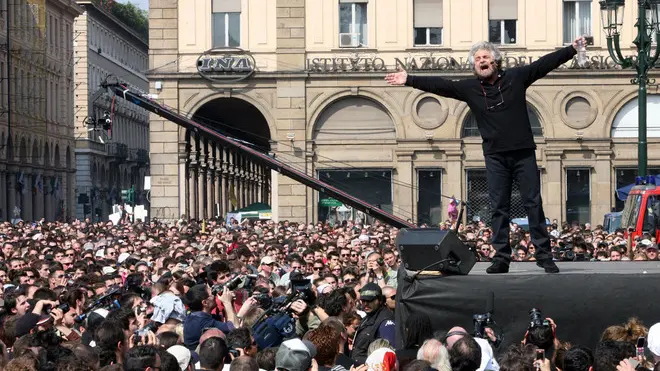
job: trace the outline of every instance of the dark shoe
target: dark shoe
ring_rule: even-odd
[[[494,261],[488,269],[487,267],[487,273],[490,274],[508,273],[509,271],[509,266],[507,263],[500,261]]]
[[[543,260],[537,261],[536,265],[544,269],[547,274],[548,273],[559,273],[559,269],[552,259],[545,259]]]

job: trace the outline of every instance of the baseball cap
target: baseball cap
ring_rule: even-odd
[[[116,270],[110,266],[106,266],[102,268],[102,272],[104,275],[108,275],[116,272]]]
[[[644,246],[649,247],[653,245],[651,241],[648,239],[645,239],[641,240],[640,244]]]
[[[656,356],[660,356],[660,323],[656,323],[649,329],[647,337],[648,349]]]
[[[277,263],[273,258],[269,256],[266,256],[262,258],[260,264],[262,265],[277,264]]]
[[[118,257],[117,261],[120,265],[121,264],[127,259],[130,257],[130,254],[125,252],[126,253],[121,253]]]
[[[168,348],[167,352],[173,355],[177,360],[180,370],[186,370],[191,360],[191,352],[185,347],[181,345],[175,345]]]
[[[41,324],[45,323],[51,316],[45,315],[40,315],[33,313],[29,312],[18,318],[15,325],[15,332],[16,338],[29,334],[31,330]]]
[[[290,339],[281,344],[276,354],[276,360],[275,365],[277,370],[282,369],[289,371],[308,371],[312,364],[312,360],[316,355],[316,347],[309,341],[297,339]]]
[[[382,291],[380,287],[376,284],[374,283],[369,283],[362,287],[363,288],[359,291],[360,295],[360,300],[371,301],[381,297],[382,295]]]

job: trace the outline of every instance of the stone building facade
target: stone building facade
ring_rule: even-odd
[[[0,5],[0,41],[3,45],[0,52],[0,193],[0,219],[5,220],[64,220],[74,216],[75,162],[73,96],[73,21],[82,11],[74,2],[63,0],[1,0]]]
[[[469,201],[467,217],[490,219],[481,140],[466,104],[404,87],[389,87],[383,80],[385,74],[401,67],[412,73],[443,76],[452,79],[473,78],[466,60],[470,46],[486,39],[501,45],[507,69],[529,63],[568,44],[579,35],[594,36],[594,45],[589,47],[590,67],[578,68],[573,61],[535,83],[528,91],[528,110],[536,139],[546,217],[551,219],[597,223],[613,208],[622,206],[614,190],[635,180],[637,159],[637,87],[629,82],[635,73],[616,67],[607,54],[597,1],[513,0],[251,0],[219,1],[192,0],[183,7],[175,0],[152,0],[150,14],[150,89],[163,103],[194,119],[210,123],[219,130],[272,154],[282,161],[398,215],[420,223],[436,223],[447,218],[448,195]],[[152,215],[173,219],[185,214],[198,219],[220,215],[256,200],[270,203],[277,220],[334,220],[357,215],[351,210],[284,176],[273,174],[265,184],[273,191],[268,199],[248,197],[232,204],[231,187],[205,189],[199,184],[212,184],[230,173],[240,185],[243,174],[223,165],[237,163],[179,127],[151,114]],[[649,86],[649,169],[660,169],[660,96],[657,85]],[[220,65],[229,61],[251,60],[254,68],[226,67],[223,73],[210,73],[198,64],[204,54]],[[631,46],[636,3],[628,1],[623,33],[626,47]],[[526,216],[518,193],[514,186],[512,217]],[[256,177],[257,189],[264,183],[263,170]],[[255,177],[247,170],[248,182]]]
[[[92,216],[105,221],[112,212],[112,205],[121,203],[121,190],[135,187],[137,194],[136,204],[148,204],[143,179],[149,174],[149,130],[148,112],[122,99],[112,99],[111,94],[102,90],[101,83],[109,76],[109,82],[121,82],[131,88],[143,92],[148,91],[148,81],[145,74],[148,69],[148,40],[91,0],[78,0],[78,4],[84,9],[84,13],[76,19],[74,30],[76,41],[74,51],[76,62],[75,70],[76,74],[76,157],[77,199],[76,217],[83,218]],[[105,130],[98,120],[102,119],[108,114],[112,122],[111,130]]]

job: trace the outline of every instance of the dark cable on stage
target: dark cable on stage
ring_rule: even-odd
[[[427,266],[420,269],[410,276],[406,276],[404,279],[410,281],[408,282],[413,282],[418,275],[424,271],[436,265],[441,265],[438,269],[439,273],[440,272],[444,270],[444,266],[445,262],[451,264],[449,265],[456,264],[456,261],[451,259],[442,259],[444,260],[437,261]]]

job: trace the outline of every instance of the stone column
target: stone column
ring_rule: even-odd
[[[563,173],[561,157],[564,152],[560,149],[548,149],[545,151],[546,163],[546,177],[547,181],[543,184],[543,189],[542,196],[544,207],[545,216],[551,220],[556,219],[560,221],[565,220],[565,191],[562,185],[562,179],[566,179]]]
[[[215,187],[215,200],[218,204],[219,212],[221,218],[225,218],[225,205],[224,180],[223,169],[225,165],[225,151],[223,147],[218,147],[218,161],[215,170],[216,175],[217,183]]]
[[[244,173],[243,168],[243,156],[237,153],[235,172],[235,184],[236,196],[237,204],[239,209],[244,207],[243,196],[244,196],[243,183],[243,177]]]
[[[223,214],[229,213],[230,209],[230,203],[229,196],[230,180],[229,176],[231,167],[229,153],[226,149],[224,152],[223,158],[224,158],[222,170],[222,189],[221,189],[223,208]]]
[[[207,217],[206,212],[206,191],[207,187],[206,183],[207,181],[207,177],[206,164],[200,164],[200,166],[197,195],[198,201],[198,219],[204,219]]]
[[[250,190],[249,195],[250,199],[250,203],[254,203],[257,202],[256,195],[256,164],[252,162],[250,164]]]
[[[41,180],[42,186],[40,192],[38,189],[34,197],[33,210],[33,219],[36,221],[44,217],[44,206],[43,197],[45,186],[43,175],[43,170],[37,170],[32,173],[36,181],[41,175]]]
[[[459,148],[454,148],[445,152],[447,157],[445,171],[443,175],[442,186],[441,191],[443,195],[449,196],[453,196],[460,200],[466,199],[467,194],[466,190],[467,186],[465,182],[465,176],[462,159],[463,151]],[[449,202],[451,200],[445,199],[442,200],[443,209],[441,221],[444,221],[448,219],[448,214],[447,214]],[[463,221],[464,223],[468,215],[465,211]]]
[[[393,202],[393,210],[397,210],[393,214],[403,219],[410,220],[416,222],[416,216],[414,213],[414,203],[416,196],[413,191],[412,187],[404,186],[401,184],[414,184],[413,179],[414,172],[412,158],[414,152],[411,150],[396,150],[396,176],[391,177],[398,182],[393,187],[392,204]]]
[[[43,199],[44,209],[44,217],[47,222],[52,220],[52,188],[51,182],[52,176],[52,171],[46,170],[43,177],[44,187]]]
[[[21,205],[22,213],[22,218],[27,221],[33,221],[34,219],[32,210],[33,206],[33,184],[34,178],[31,169],[25,167],[24,172],[25,170],[24,180],[25,184],[22,196],[23,204]]]
[[[186,183],[184,170],[186,168],[180,165],[179,151],[184,149],[179,146],[180,142],[184,143],[183,132],[179,138],[179,126],[155,114],[150,114],[149,130],[150,168],[152,187],[151,209],[149,214],[165,221],[176,221],[183,212],[182,204],[185,208],[186,187],[179,186]],[[149,69],[157,68],[159,73],[165,75],[178,72],[179,63],[170,63],[178,58],[178,3],[185,4],[176,0],[151,0],[149,12]],[[178,96],[178,80],[173,78],[150,79],[150,92],[158,95],[160,102],[168,106],[175,108],[179,107]],[[162,90],[156,90],[155,86],[156,81],[162,82]]]
[[[306,69],[305,42],[305,0],[275,0],[277,8],[277,45],[276,50],[278,71],[301,71]],[[291,133],[295,135],[295,140],[290,142],[295,147],[305,149],[307,140],[305,128],[307,124],[306,103],[306,89],[304,79],[287,77],[276,80],[277,94],[277,131],[272,133],[272,138],[277,141],[289,141],[286,134]],[[315,211],[311,201],[313,194],[310,189],[287,177],[278,174],[275,188],[273,192],[273,208],[280,208],[273,212],[274,218],[285,219],[300,222],[309,220]],[[307,169],[312,167],[304,156],[292,156],[287,159],[295,166]],[[295,152],[288,146],[282,146],[282,152]],[[277,153],[276,144],[272,150]]]
[[[18,192],[16,192],[16,182],[17,180],[16,169],[10,168],[7,174],[8,179],[7,184],[7,191],[9,196],[8,199],[7,212],[7,216],[8,220],[14,219],[14,208],[17,204]]]
[[[0,220],[7,220],[8,215],[7,210],[8,210],[7,205],[7,199],[6,195],[8,194],[7,185],[7,174],[6,169],[4,165],[2,165],[2,170],[0,170],[0,195],[4,195],[0,199]]]
[[[596,161],[591,179],[592,190],[591,199],[591,221],[592,225],[598,224],[602,223],[603,217],[605,214],[611,211],[611,198],[612,170],[612,165],[611,160],[613,152],[609,149],[595,149]]]
[[[190,186],[188,190],[190,209],[190,213],[189,218],[193,219],[197,217],[198,207],[198,202],[197,193],[199,168],[196,162],[191,163],[190,182]]]
[[[215,147],[212,147],[213,155],[210,159],[207,171],[208,180],[207,193],[207,203],[208,217],[212,217],[215,216],[215,199],[216,177],[216,170]]]

